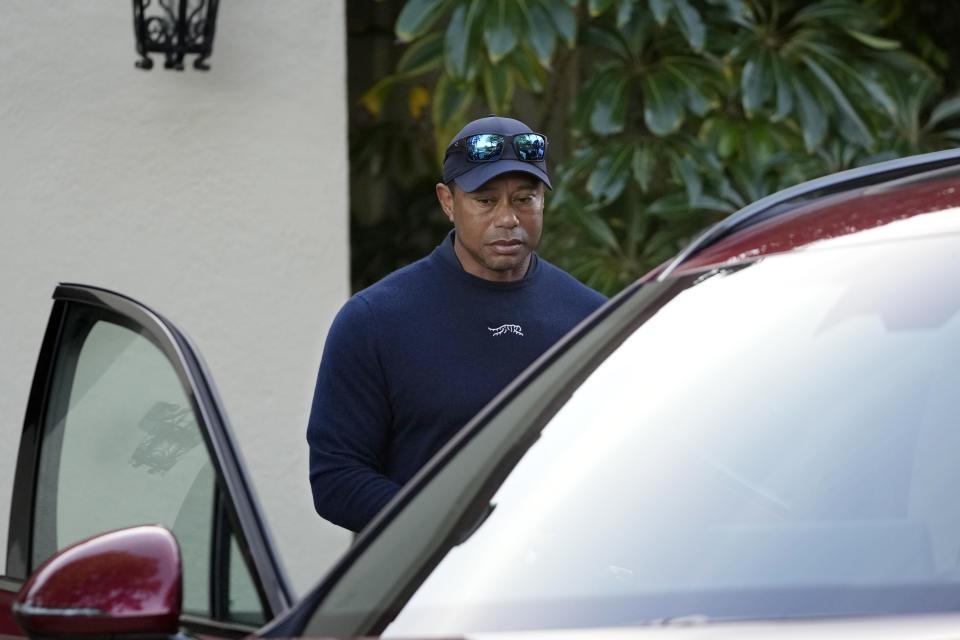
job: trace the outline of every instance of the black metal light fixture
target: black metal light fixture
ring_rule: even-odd
[[[155,0],[133,0],[134,25],[137,51],[142,58],[134,64],[145,71],[151,69],[154,64],[148,53],[160,53],[165,55],[164,67],[168,69],[184,70],[184,55],[196,55],[193,65],[195,69],[208,70],[209,66],[205,61],[211,56],[219,0]]]

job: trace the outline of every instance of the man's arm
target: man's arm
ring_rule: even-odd
[[[328,334],[320,366],[307,432],[310,454],[310,481],[316,510],[319,515],[333,523],[358,532],[399,490],[400,485],[382,475],[381,470],[389,442],[391,413],[387,397],[386,384],[376,347],[376,329],[366,302],[355,296],[345,304],[335,319]]]

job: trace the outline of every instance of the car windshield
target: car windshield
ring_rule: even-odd
[[[607,337],[580,341],[504,408],[445,464],[348,569],[317,610],[307,631],[382,633],[388,636],[458,635],[480,631],[645,624],[682,619],[752,619],[956,610],[960,604],[960,424],[960,236],[943,234],[904,240],[848,241],[648,286],[591,333]]]

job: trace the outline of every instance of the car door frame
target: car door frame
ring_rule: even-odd
[[[175,371],[188,397],[215,472],[215,529],[229,528],[226,536],[221,532],[212,536],[228,546],[212,549],[218,560],[213,567],[211,588],[215,593],[226,577],[222,566],[229,553],[229,531],[234,532],[236,541],[254,579],[269,620],[289,608],[293,601],[292,592],[266,525],[220,401],[205,365],[186,335],[168,320],[148,307],[124,295],[101,288],[76,284],[60,284],[53,293],[54,302],[38,359],[27,407],[19,448],[11,501],[5,574],[0,579],[0,634],[6,633],[9,611],[6,604],[35,567],[31,567],[35,496],[42,431],[49,402],[56,361],[64,341],[63,330],[73,305],[83,305],[104,315],[118,317],[144,335],[162,351]],[[230,637],[250,633],[247,626],[184,615],[184,625],[195,632]]]

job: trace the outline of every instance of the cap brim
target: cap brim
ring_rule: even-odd
[[[531,163],[517,160],[501,160],[481,164],[454,179],[460,189],[466,192],[473,192],[490,180],[505,173],[516,172],[522,172],[532,175],[542,181],[548,188],[553,189],[546,173]]]

